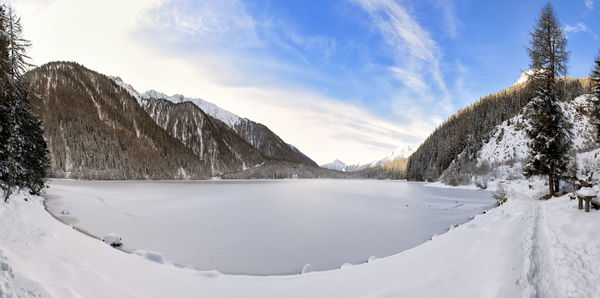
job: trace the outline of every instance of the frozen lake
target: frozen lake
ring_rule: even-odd
[[[47,206],[49,211],[62,220],[99,237],[111,232],[122,235],[126,250],[144,249],[161,252],[169,259],[178,265],[191,265],[200,270],[217,270],[223,273],[262,275],[299,273],[305,264],[312,264],[313,270],[325,270],[337,268],[344,263],[363,264],[370,256],[383,257],[397,253],[427,241],[431,235],[444,233],[451,225],[467,222],[470,217],[494,206],[495,202],[488,191],[431,188],[423,184],[400,181],[350,180],[222,181],[165,182],[147,181],[92,181],[50,180],[47,192]],[[60,213],[65,209],[71,210],[67,216]]]

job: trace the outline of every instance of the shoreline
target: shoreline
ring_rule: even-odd
[[[423,245],[437,237],[444,235],[459,227],[464,225],[474,220],[476,216],[486,213],[498,207],[495,203],[482,208],[480,213],[470,216],[464,221],[452,224],[439,234],[435,233],[430,235],[427,239],[415,245],[382,257],[376,257],[376,259],[383,259],[395,256],[407,251],[415,249]],[[235,276],[263,277],[274,276],[288,277],[293,276],[302,275],[302,272],[291,272],[256,274],[229,272],[223,273],[215,269],[200,269],[190,264],[180,264],[168,259],[169,263],[178,268],[185,269],[192,269],[199,272],[209,272],[214,271],[224,275]],[[74,224],[69,222],[58,215],[53,214],[48,208],[47,204],[48,200],[58,199],[52,197],[53,195],[44,194],[43,204],[45,212],[49,213],[54,219],[63,224],[70,227],[86,236],[102,242],[101,236],[97,236],[84,229],[79,227]],[[60,180],[98,182],[166,182],[190,182],[190,180],[162,180],[158,181],[154,180],[97,180],[59,179],[48,179],[51,180]],[[286,180],[292,181],[313,180],[337,181],[341,179],[259,179],[257,180],[241,180],[251,182],[282,182]],[[134,252],[138,250],[146,250],[142,248],[113,247],[113,248],[130,255],[134,255]],[[354,264],[347,262],[353,266],[368,264],[370,258],[376,256],[372,255],[364,261]],[[324,270],[316,270],[313,272],[328,272],[342,269],[338,267]],[[429,184],[426,182],[415,182],[403,180],[388,180],[391,181],[399,181],[410,183]],[[240,180],[226,180],[224,182],[238,181]],[[456,189],[463,190],[476,191],[473,189]],[[192,180],[195,181],[204,182],[208,180]],[[362,180],[371,181],[374,179],[359,179]],[[161,251],[158,253],[164,256]],[[477,189],[480,191],[484,189]]]

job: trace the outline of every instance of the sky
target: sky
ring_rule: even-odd
[[[164,93],[204,99],[241,116],[266,125],[288,143],[293,144],[319,164],[339,159],[349,164],[371,162],[389,154],[397,148],[420,143],[447,117],[483,97],[511,86],[529,66],[529,59],[526,50],[530,32],[545,1],[415,0],[342,0],[336,1],[280,0],[102,0],[7,0],[22,18],[24,36],[33,43],[28,52],[33,64],[40,65],[52,61],[74,61],[104,74],[118,76],[141,92],[153,89]],[[589,76],[593,60],[600,48],[600,0],[551,1],[568,40],[568,48],[571,52],[568,75],[573,77]]]

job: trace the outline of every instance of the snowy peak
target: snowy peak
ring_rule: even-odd
[[[529,71],[522,72],[522,73],[519,79],[512,85],[517,85],[525,83],[528,81],[530,76],[533,75],[533,70],[527,70]]]
[[[391,161],[401,158],[408,158],[418,147],[418,145],[412,144],[408,144],[410,145],[401,146],[397,148],[388,156],[383,159],[387,158],[390,162]]]
[[[267,159],[273,159],[304,163],[311,166],[317,166],[317,164],[295,147],[286,143],[267,127],[263,125],[238,116],[211,103],[199,98],[188,98],[182,95],[178,94],[171,96],[165,94],[154,90],[150,90],[141,95],[144,108],[148,110],[148,105],[155,105],[154,100],[165,100],[177,104],[185,102],[189,102],[193,104],[208,115],[222,122],[235,132],[242,138],[261,152]],[[159,117],[153,113],[150,113],[154,117]]]
[[[397,147],[394,151],[392,151],[390,155],[386,156],[383,158],[368,165],[369,169],[371,167],[382,166],[387,163],[398,159],[407,158],[418,148],[418,145],[412,144],[401,146]]]
[[[325,164],[321,165],[321,167],[333,170],[341,171],[345,171],[346,165],[345,163],[338,159],[336,159],[336,160],[330,163]]]
[[[418,145],[411,144],[407,145],[401,146],[398,147],[388,155],[378,160],[374,161],[370,163],[362,164],[358,164],[348,165],[338,159],[330,163],[322,165],[321,167],[334,170],[346,172],[353,172],[376,167],[383,166],[388,163],[399,159],[408,158],[418,147]]]
[[[124,82],[120,77],[116,76],[109,76],[110,79],[114,81],[117,85],[124,89],[133,97],[134,97],[140,106],[142,106],[142,98],[140,94],[130,85]]]
[[[164,99],[174,103],[191,102],[197,106],[206,113],[212,117],[217,119],[227,124],[230,128],[234,128],[235,126],[242,118],[228,111],[221,108],[214,104],[199,98],[188,98],[182,95],[178,94],[170,96],[160,92],[153,90],[149,90],[141,95],[142,100],[157,99]]]
[[[535,69],[531,69],[523,72],[522,73],[520,77],[513,85],[514,86],[528,82],[531,77],[535,75],[536,71]],[[538,71],[536,72],[543,73],[543,69],[538,69]]]

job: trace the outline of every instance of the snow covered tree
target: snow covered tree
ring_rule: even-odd
[[[5,193],[5,201],[9,199],[13,186],[28,187],[32,192],[36,193],[43,188],[45,172],[48,164],[47,149],[40,121],[32,111],[30,100],[31,92],[24,76],[25,71],[29,65],[26,61],[25,49],[29,46],[29,42],[21,37],[22,31],[20,20],[14,13],[11,8],[3,4],[0,8],[0,185]]]
[[[550,195],[554,195],[558,190],[560,180],[573,177],[573,164],[569,152],[572,144],[570,124],[565,117],[562,108],[558,103],[559,99],[556,78],[567,73],[567,62],[570,54],[566,49],[567,40],[550,4],[548,3],[543,7],[534,29],[531,33],[530,47],[527,48],[531,61],[530,67],[534,70],[531,79],[537,91],[537,97],[532,100],[528,114],[532,124],[527,133],[531,140],[530,145],[531,156],[524,169],[525,176],[529,177],[539,175],[548,177]]]
[[[593,109],[596,127],[597,129],[597,141],[600,142],[600,50],[595,60],[591,75],[592,85],[592,91],[596,97],[593,102],[594,102],[594,107]]]

